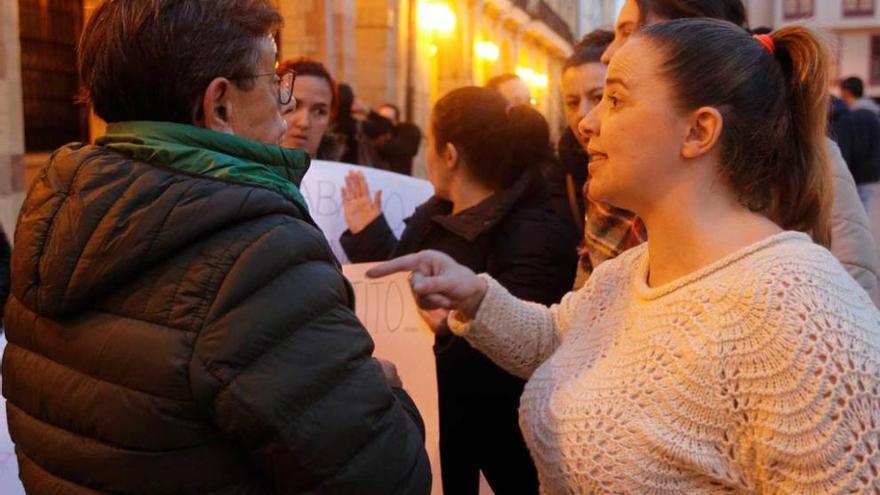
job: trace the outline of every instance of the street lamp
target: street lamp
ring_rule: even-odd
[[[435,33],[447,36],[453,33],[456,27],[457,17],[455,13],[447,3],[440,1],[421,1],[418,6],[418,22],[420,30],[430,34]]]

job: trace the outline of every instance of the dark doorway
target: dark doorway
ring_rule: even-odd
[[[72,141],[85,141],[88,137],[88,111],[86,105],[76,104],[75,100],[79,87],[76,66],[76,46],[83,27],[83,9],[82,0],[19,0],[21,67],[25,131],[25,147],[27,152],[48,151]]]

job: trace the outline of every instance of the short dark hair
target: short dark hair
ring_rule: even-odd
[[[439,99],[433,109],[431,123],[435,141],[435,150],[441,154],[447,143],[452,143],[463,157],[466,166],[473,177],[487,186],[498,189],[509,187],[525,173],[535,173],[553,157],[549,126],[541,114],[530,106],[520,105],[511,107],[501,94],[489,88],[470,86],[454,90]]]
[[[716,107],[723,117],[723,128],[720,140],[721,162],[720,173],[745,207],[764,214],[783,228],[811,233],[816,241],[827,246],[830,241],[829,223],[831,190],[831,177],[825,139],[828,107],[827,87],[830,58],[824,45],[806,28],[795,26],[784,27],[770,34],[776,50],[771,53],[739,26],[715,19],[680,19],[649,26],[638,34],[658,48],[664,60],[661,72],[674,90],[675,103],[683,112],[706,106]]]
[[[335,120],[338,112],[338,91],[337,84],[328,70],[321,62],[304,57],[296,59],[289,59],[281,62],[276,69],[276,73],[280,75],[290,70],[295,71],[297,76],[311,76],[323,79],[327,82],[331,91],[331,103],[330,107],[331,113],[331,120]]]
[[[685,18],[713,18],[727,21],[741,27],[747,27],[747,17],[745,7],[741,0],[637,0],[639,5],[641,22],[644,26],[647,16],[652,15],[665,20],[671,20]]]
[[[352,113],[351,108],[355,99],[353,88],[348,83],[340,83],[338,86],[338,94],[339,100],[338,105],[338,116],[343,119],[348,119],[352,118]]]
[[[505,83],[512,80],[521,79],[520,77],[514,74],[510,73],[505,73],[493,77],[486,82],[485,87],[496,91],[499,91],[500,86]]]
[[[581,41],[574,46],[573,53],[564,63],[562,73],[572,67],[576,67],[590,63],[601,63],[601,57],[614,38],[614,33],[608,30],[596,29],[583,37]]]
[[[98,116],[108,122],[131,120],[148,120],[191,123],[197,114],[199,100],[210,81],[219,76],[233,79],[240,88],[249,89],[254,86],[253,75],[258,61],[260,37],[270,35],[282,25],[282,17],[270,0],[127,0],[123,1],[106,1],[98,6],[84,29],[79,45],[79,76],[84,89],[83,99],[92,103]]]
[[[841,89],[850,92],[854,97],[858,98],[862,98],[864,94],[864,84],[861,78],[855,76],[851,76],[843,80],[840,84]]]

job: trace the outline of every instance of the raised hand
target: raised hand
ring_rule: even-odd
[[[366,180],[362,172],[350,171],[346,176],[345,180],[346,184],[341,189],[345,221],[349,230],[353,234],[357,234],[382,214],[381,203],[382,191],[377,191],[372,199]]]
[[[410,278],[411,287],[420,308],[429,310],[436,309],[458,310],[469,318],[474,318],[488,288],[486,282],[469,269],[455,262],[450,256],[437,251],[427,250],[397,258],[379,265],[366,272],[368,277],[377,278],[404,271],[412,272]]]

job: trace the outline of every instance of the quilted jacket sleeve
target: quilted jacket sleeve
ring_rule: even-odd
[[[257,235],[244,247],[223,279],[204,326],[197,337],[190,372],[193,390],[223,434],[244,447],[274,482],[275,492],[345,494],[357,493],[406,494],[428,493],[432,483],[419,414],[404,391],[388,387],[378,362],[371,357],[374,343],[353,314],[350,288],[334,263],[321,233],[303,221],[289,219]]]

